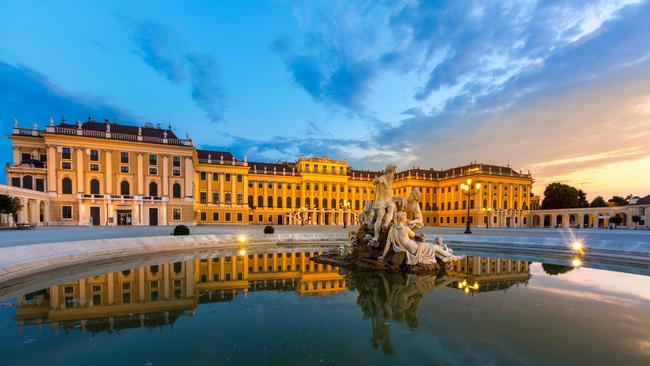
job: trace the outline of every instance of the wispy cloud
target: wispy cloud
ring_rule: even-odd
[[[197,107],[204,111],[207,117],[213,122],[222,122],[225,103],[225,95],[224,90],[219,81],[218,61],[210,54],[186,49],[183,44],[171,30],[162,24],[148,21],[131,21],[130,25],[134,44],[138,53],[146,64],[174,84],[183,84],[188,78],[191,89],[191,96]]]

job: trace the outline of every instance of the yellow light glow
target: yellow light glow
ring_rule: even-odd
[[[478,290],[479,288],[479,284],[475,282],[473,286],[474,290]]]
[[[581,259],[577,258],[576,258],[572,260],[572,264],[574,267],[578,267],[582,265],[582,263],[583,263]]]
[[[462,289],[463,287],[462,283],[459,283],[458,286],[459,289]]]
[[[577,251],[581,251],[583,248],[583,243],[579,241],[574,241],[572,244],[572,248]]]
[[[479,183],[476,184],[476,189],[480,189],[481,188],[481,184]]]
[[[468,287],[467,286],[464,290],[464,291],[467,295],[470,291]]]
[[[242,249],[239,251],[239,255],[242,256],[246,255],[246,251],[245,249]]]
[[[467,281],[465,280],[463,280],[462,284],[463,286],[467,286]]]
[[[241,243],[243,243],[247,241],[247,237],[245,235],[241,234],[238,237],[238,241]]]
[[[472,179],[470,178],[467,179],[467,184],[468,186],[471,185],[472,181]]]

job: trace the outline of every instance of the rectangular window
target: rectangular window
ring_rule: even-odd
[[[239,205],[243,205],[243,194],[237,194],[237,204]]]
[[[243,215],[240,211],[238,214],[237,212],[237,222],[242,222],[243,220]]]
[[[157,155],[155,154],[150,154],[149,157],[149,165],[157,165]]]
[[[179,169],[173,169],[172,174],[175,177],[180,177],[181,175],[181,170]]]
[[[207,213],[205,212],[201,212],[200,215],[200,220],[202,221],[206,221],[207,219]]]
[[[131,296],[130,292],[127,292],[122,294],[122,303],[125,304],[129,304],[131,301]]]
[[[90,164],[89,170],[92,171],[99,171],[99,164],[95,163],[91,163],[93,164]]]
[[[213,192],[212,199],[212,203],[217,204],[219,204],[219,192]]]
[[[39,191],[44,192],[44,179],[36,179],[36,190]]]
[[[213,173],[212,176],[213,181],[218,181],[219,179],[219,173]]]
[[[71,148],[63,147],[61,151],[61,158],[64,159],[71,159]]]
[[[206,180],[207,178],[207,173],[205,172],[200,172],[200,180]]]
[[[200,193],[200,203],[202,204],[206,204],[207,202],[207,192],[203,191],[201,192]]]
[[[225,204],[231,204],[231,193],[225,193]]]
[[[71,162],[63,161],[61,164],[61,169],[66,170],[71,170],[72,168]]]
[[[226,173],[225,176],[225,180],[226,182],[230,182],[231,180],[231,175],[230,173]]]
[[[157,175],[157,168],[155,167],[150,167],[149,170],[149,175]]]
[[[120,168],[120,172],[123,173],[129,173],[129,166],[127,165],[121,165]]]
[[[127,152],[120,152],[120,163],[123,164],[128,164],[129,162],[129,153]]]
[[[231,214],[230,212],[226,212],[225,215],[225,220],[226,222],[230,222],[231,220]]]
[[[65,219],[72,219],[72,206],[62,206],[62,218]]]
[[[40,161],[43,162],[47,162],[47,155],[45,154],[40,154]],[[525,187],[524,190],[525,192]]]
[[[12,186],[16,187],[20,187],[21,183],[21,179],[18,177],[12,177],[11,182],[12,182]]]
[[[91,151],[90,149],[90,161],[99,161],[99,151],[97,150],[92,149]]]
[[[181,220],[182,214],[181,208],[173,208],[172,211],[172,220],[177,221]]]
[[[239,174],[237,176],[237,182],[241,183],[242,181],[243,183],[243,175]]]
[[[219,213],[217,212],[213,212],[212,219],[214,222],[218,222],[219,220]]]
[[[29,153],[22,153],[21,156],[21,163],[30,163],[31,161],[31,154]]]
[[[180,167],[181,165],[181,157],[179,156],[173,156],[172,159],[172,166],[175,167]]]

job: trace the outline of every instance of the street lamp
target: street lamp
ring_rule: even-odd
[[[349,210],[351,206],[351,201],[347,200],[348,201],[342,201],[340,205],[344,212]],[[347,227],[347,221],[344,216],[344,224],[343,228],[346,229]]]
[[[480,183],[475,183],[473,186],[471,178],[468,178],[466,183],[461,183],[460,187],[462,191],[466,194],[467,200],[467,212],[466,227],[465,234],[471,234],[470,225],[471,216],[470,215],[470,195],[475,193],[480,189],[481,185]]]

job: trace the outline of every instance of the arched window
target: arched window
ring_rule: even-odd
[[[528,208],[526,202],[523,202],[522,205],[522,210],[528,210]]]
[[[360,210],[360,204],[359,200],[355,200],[355,207],[354,205],[356,211]]]
[[[503,205],[503,209],[507,209],[508,207],[507,200],[504,200]]]
[[[301,207],[301,199],[302,198],[298,197],[296,199],[296,207],[299,208]]]
[[[178,183],[174,183],[173,187],[172,188],[172,194],[173,198],[181,198],[181,185]]]
[[[344,201],[345,200],[341,199],[339,201],[339,207],[344,207]]]
[[[127,196],[130,195],[130,186],[128,181],[125,180],[120,183],[120,194],[123,195]]]
[[[286,207],[288,208],[292,208],[292,201],[291,197],[287,197],[286,200]]]
[[[90,194],[100,194],[100,184],[98,180],[96,179],[92,179],[90,182]]]
[[[72,180],[69,178],[66,177],[62,179],[61,186],[62,194],[72,194]]]
[[[27,175],[23,177],[23,183],[22,188],[29,189],[33,189],[33,179],[31,175]]]
[[[253,195],[249,195],[248,198],[248,205],[251,209],[254,205],[254,199]]]
[[[326,198],[323,198],[322,201],[322,208],[327,209],[328,203]]]
[[[517,210],[518,208],[518,203],[515,199],[514,203],[514,207],[513,205],[514,210]]]
[[[150,182],[149,187],[149,196],[158,196],[157,184],[154,182]]]
[[[485,198],[483,201],[483,206],[484,208],[488,208],[487,205],[487,201]]]
[[[318,198],[314,198],[313,203],[313,207],[317,209],[319,208],[319,202]]]
[[[493,200],[492,207],[493,209],[497,209],[497,201],[495,200]]]
[[[305,203],[306,207],[310,207],[310,198],[308,197],[305,198]]]
[[[180,262],[174,262],[173,265],[173,270],[176,274],[180,274],[182,270],[182,263]]]
[[[273,207],[273,198],[272,196],[268,196],[267,199],[268,207],[271,208]]]
[[[257,206],[260,207],[264,207],[264,205],[263,196],[258,196],[257,201]]]
[[[335,209],[337,208],[336,203],[336,199],[332,199],[331,202],[331,208]]]
[[[283,206],[283,202],[282,197],[278,196],[276,202],[277,200],[277,206],[278,208],[282,208]]]

